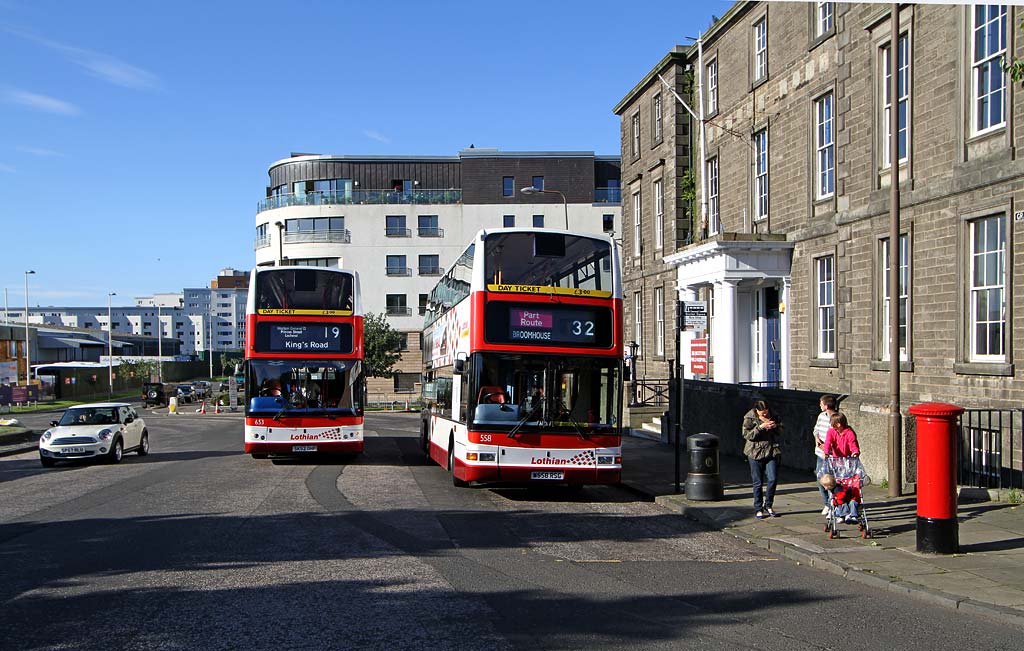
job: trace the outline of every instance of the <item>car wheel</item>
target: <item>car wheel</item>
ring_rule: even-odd
[[[149,454],[149,446],[148,431],[144,430],[143,431],[137,451],[138,456],[145,456]]]
[[[123,459],[123,445],[121,440],[117,439],[114,443],[108,455],[108,462],[112,464],[117,464]]]
[[[40,462],[43,468],[50,468],[55,466],[55,460],[51,458],[40,456]]]

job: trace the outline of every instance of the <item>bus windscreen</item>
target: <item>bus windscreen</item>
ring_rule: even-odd
[[[496,232],[487,235],[485,241],[485,274],[489,291],[531,292],[531,288],[561,288],[563,293],[574,293],[578,295],[609,296],[612,290],[611,244],[602,240],[562,233]]]

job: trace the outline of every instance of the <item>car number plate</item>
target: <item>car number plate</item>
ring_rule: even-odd
[[[61,453],[66,454],[82,454],[87,452],[87,449],[83,447],[68,447],[61,449]]]
[[[317,452],[317,445],[295,445],[292,449],[293,452]]]
[[[531,473],[531,479],[536,480],[564,480],[564,472],[560,471],[535,471]]]

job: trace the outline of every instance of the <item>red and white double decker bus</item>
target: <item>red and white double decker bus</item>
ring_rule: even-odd
[[[472,482],[505,483],[557,482],[575,485],[617,483],[620,478],[623,369],[622,302],[618,255],[613,241],[607,236],[546,229],[498,229],[481,231],[429,295],[423,342],[425,365],[421,443],[427,456],[449,470],[456,487]]]
[[[317,267],[285,266],[256,269],[252,272],[247,305],[246,358],[246,394],[244,450],[255,458],[265,458],[270,454],[355,453],[363,451],[363,408],[365,401],[365,383],[363,371],[363,319],[358,275],[351,271]]]

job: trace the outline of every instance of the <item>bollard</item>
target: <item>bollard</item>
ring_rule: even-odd
[[[687,448],[689,455],[689,466],[690,470],[685,483],[685,494],[688,499],[700,501],[713,501],[720,500],[723,496],[723,486],[719,470],[719,438],[711,433],[699,433],[687,437]]]
[[[177,414],[177,397],[170,397],[168,403],[168,414]]]
[[[954,405],[939,403],[925,403],[910,407],[909,413],[916,417],[917,445],[917,501],[916,546],[918,552],[941,554],[952,554],[958,551],[957,492],[957,419],[964,409]]]

